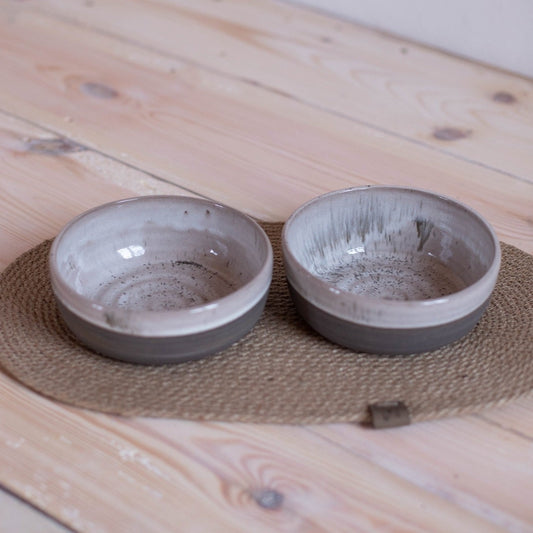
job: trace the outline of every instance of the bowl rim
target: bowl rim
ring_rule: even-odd
[[[340,309],[334,305],[336,300],[334,296],[327,300],[328,305],[320,298],[313,298],[309,292],[303,289],[299,280],[303,279],[316,290],[342,297],[355,305],[356,301],[362,307],[375,308],[385,304],[391,313],[410,312],[414,313],[422,311],[428,316],[432,310],[438,312],[446,307],[454,307],[455,311],[446,320],[427,317],[423,327],[443,324],[457,319],[471,312],[484,303],[493,290],[501,264],[501,249],[498,237],[490,224],[479,212],[462,202],[448,196],[426,189],[407,186],[383,185],[366,185],[335,190],[315,197],[298,207],[289,217],[283,226],[281,244],[289,282],[306,299],[324,311],[343,319],[354,322],[353,315],[346,309]],[[289,244],[289,234],[292,224],[300,214],[311,206],[331,197],[368,191],[396,191],[409,194],[420,194],[442,201],[466,212],[477,219],[488,233],[494,246],[494,257],[486,272],[475,282],[456,292],[443,296],[422,300],[395,300],[354,293],[337,288],[311,273],[294,255]],[[405,329],[419,326],[404,320],[384,325],[369,317],[361,321],[373,327],[393,327]],[[299,272],[297,278],[291,274],[295,264]],[[462,305],[467,307],[459,314],[457,308]],[[469,300],[478,304],[468,306]],[[486,294],[481,302],[480,293]]]
[[[67,222],[53,240],[48,257],[48,268],[53,292],[56,299],[69,310],[81,319],[108,331],[148,338],[159,337],[178,337],[208,331],[227,324],[247,313],[261,300],[269,289],[272,277],[273,253],[270,240],[261,226],[251,217],[236,209],[218,202],[186,195],[146,195],[126,198],[101,204],[82,212]],[[58,266],[58,252],[63,238],[73,227],[83,223],[84,219],[98,212],[115,208],[128,203],[163,202],[200,205],[230,213],[246,221],[254,230],[265,246],[266,254],[264,261],[252,278],[232,292],[220,298],[201,304],[182,309],[163,311],[145,310],[139,311],[101,304],[99,301],[78,293],[63,277]],[[109,320],[110,315],[128,320]]]

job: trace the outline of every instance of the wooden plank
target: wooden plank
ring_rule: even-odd
[[[533,411],[533,397],[523,397],[501,408],[492,410],[487,410],[475,416],[489,424],[523,438],[533,444],[533,426],[531,414]]]
[[[523,410],[513,404],[501,409],[494,409],[481,414],[417,425],[402,432],[389,431],[386,436],[381,432],[367,431],[364,439],[358,438],[360,429],[346,425],[311,428],[314,432],[361,457],[367,459],[415,484],[495,523],[509,531],[529,531],[533,524],[533,510],[529,504],[533,486],[532,468],[533,464],[532,438],[533,432],[533,422],[523,409],[533,405],[533,398],[521,400]],[[519,430],[511,430],[503,425],[488,424],[486,419],[498,418],[503,419],[507,416],[514,418]],[[496,488],[493,480],[498,480]]]
[[[190,0],[148,0],[98,2],[49,0],[45,3],[34,0],[20,4],[20,9],[38,8],[107,34],[117,35],[126,42],[135,43],[161,51],[164,55],[183,59],[235,78],[273,90],[317,108],[329,110],[372,128],[424,146],[531,180],[533,129],[533,85],[531,81],[514,76],[388,36],[342,20],[279,2],[260,0],[226,0],[222,2]]]
[[[467,201],[492,221],[501,239],[533,252],[532,183],[463,161],[318,110],[238,80],[230,80],[145,50],[37,13],[21,11],[17,16],[0,21],[0,56],[5,74],[0,83],[0,105],[72,139],[173,182],[266,219],[284,219],[302,202],[326,190],[370,183],[388,183],[423,187]],[[153,139],[150,149],[146,150],[147,139]]]
[[[180,469],[180,465],[168,467],[153,457],[139,451],[137,456],[131,444],[117,436],[113,431],[102,433],[96,424],[84,418],[83,414],[43,399],[10,382],[6,376],[0,375],[3,400],[0,405],[2,420],[0,443],[2,448],[3,482],[13,491],[78,531],[169,531],[180,523],[197,524],[198,530],[208,531],[210,525],[219,523],[222,528],[232,525],[232,518],[207,506],[198,514],[203,498]]]
[[[394,0],[382,0],[378,2],[369,2],[365,0],[331,0],[326,3],[322,0],[289,0],[290,2],[319,9],[355,20],[364,25],[374,28],[446,51],[488,65],[494,65],[508,72],[512,72],[533,78],[533,64],[527,54],[523,54],[524,50],[533,49],[533,41],[530,29],[533,18],[533,6],[520,0],[507,0],[504,9],[498,2],[450,0],[444,3],[406,0],[399,4]]]
[[[501,531],[485,518],[481,518],[439,494],[434,494],[367,460],[315,437],[304,428],[221,424],[201,424],[164,420],[121,419],[68,408],[36,396],[1,375],[0,386],[3,400],[0,406],[3,423],[0,429],[3,469],[8,487],[77,530],[90,531],[174,531],[182,528],[188,531],[372,531],[385,528],[409,531]]]
[[[28,124],[0,112],[0,160],[2,164],[0,184],[0,194],[2,209],[0,220],[0,268],[4,268],[23,252],[45,239],[53,237],[68,220],[85,210],[105,202],[138,195],[156,194],[191,194],[173,184],[169,184],[90,150],[72,141]]]

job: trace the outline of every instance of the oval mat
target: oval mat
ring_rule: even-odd
[[[281,223],[264,226],[272,241],[276,257],[273,284],[264,314],[254,329],[242,340],[221,353],[199,361],[161,366],[137,366],[102,357],[79,345],[69,333],[58,315],[48,278],[47,257],[51,241],[44,242],[21,256],[0,275],[0,365],[13,377],[43,395],[73,405],[109,413],[203,420],[305,424],[341,422],[370,422],[370,406],[380,402],[399,401],[406,405],[411,422],[471,412],[500,404],[533,391],[533,257],[512,246],[502,243],[503,260],[499,280],[488,309],[478,325],[467,337],[434,352],[405,356],[384,356],[356,353],[333,344],[313,332],[298,317],[289,298],[281,261],[280,242]]]

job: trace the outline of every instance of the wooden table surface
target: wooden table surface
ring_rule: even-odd
[[[4,268],[20,254],[57,233],[70,218],[90,207],[119,198],[155,193],[194,194],[218,200],[265,220],[283,220],[304,201],[329,190],[364,184],[401,184],[434,190],[466,202],[488,218],[501,239],[533,254],[533,82],[388,36],[322,14],[273,0],[5,0],[0,7],[0,266]],[[378,432],[351,424],[316,426],[251,425],[107,416],[59,404],[38,395],[0,371],[0,525],[0,531],[66,531],[65,527],[87,532],[436,531],[533,531],[533,396],[483,413]]]

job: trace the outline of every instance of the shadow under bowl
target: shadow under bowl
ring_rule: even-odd
[[[81,342],[101,354],[132,363],[157,364],[196,359],[223,350],[246,334],[254,325],[262,313],[271,281],[273,257],[270,241],[260,226],[249,217],[231,208],[207,200],[177,196],[146,196],[109,203],[83,213],[67,224],[52,244],[49,261],[52,288],[60,311],[68,327]]]
[[[402,187],[373,186],[340,190],[315,198],[295,211],[285,224],[282,237],[282,249],[291,296],[299,313],[318,332],[332,341],[357,351],[387,354],[404,354],[430,351],[452,342],[467,334],[477,323],[485,310],[496,282],[500,264],[500,248],[498,239],[489,224],[478,214],[468,207],[451,199],[427,191]]]

